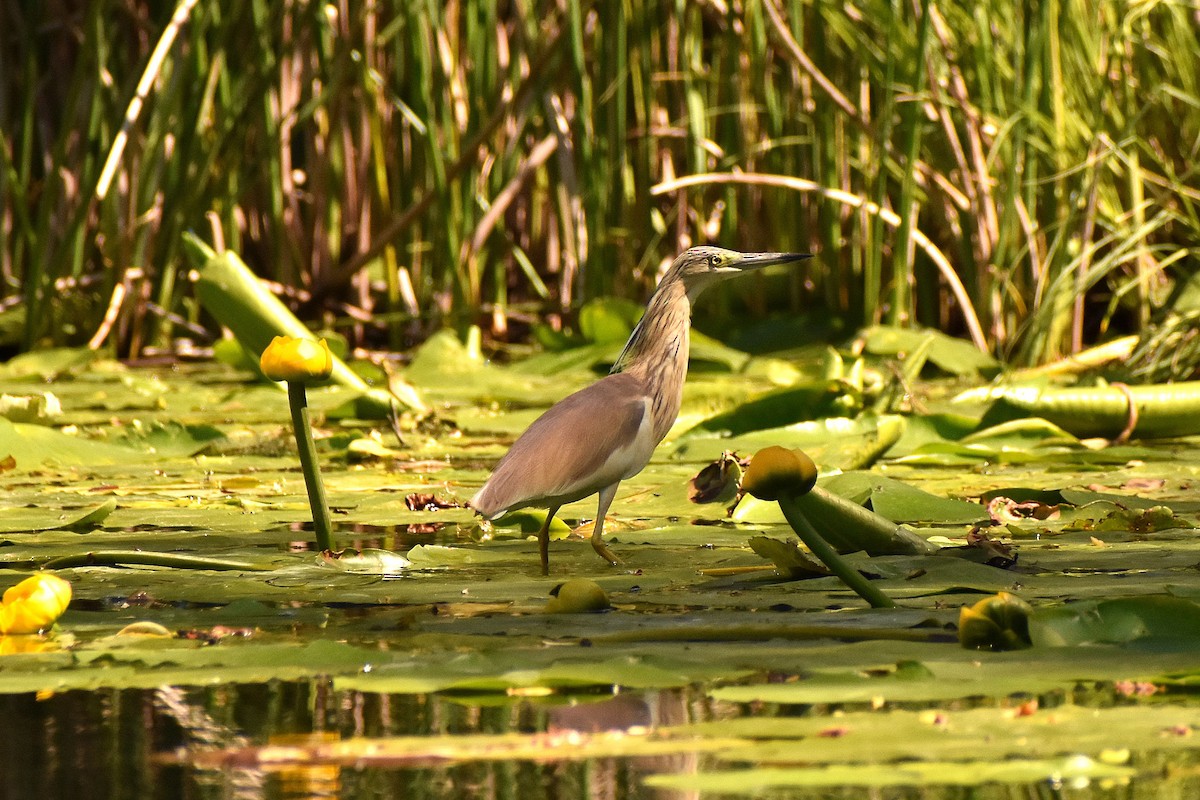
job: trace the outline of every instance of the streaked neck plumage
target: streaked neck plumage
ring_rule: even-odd
[[[690,292],[684,281],[668,272],[650,300],[646,310],[612,369],[613,373],[621,372],[628,373],[642,380],[645,386],[660,388],[650,400],[655,442],[661,441],[676,421],[681,404],[683,387],[688,365],[691,302],[696,292]]]

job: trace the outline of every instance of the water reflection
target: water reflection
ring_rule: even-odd
[[[602,702],[578,701],[556,706],[526,699],[493,698],[498,704],[483,705],[443,696],[385,695],[332,691],[325,681],[224,686],[215,688],[70,692],[39,697],[31,694],[0,696],[0,754],[0,798],[198,798],[223,800],[337,798],[587,798],[591,800],[638,800],[642,798],[688,798],[691,794],[655,792],[641,786],[641,775],[695,768],[695,757],[595,759],[580,762],[486,761],[450,764],[434,759],[412,766],[362,768],[330,765],[269,767],[272,750],[257,749],[252,769],[239,764],[238,747],[271,745],[279,755],[293,748],[349,738],[623,730],[634,732],[662,724],[675,724],[694,717],[688,693],[676,691],[618,695]],[[189,765],[191,752],[216,749],[232,754],[220,770],[202,769]]]
[[[347,524],[335,525],[334,531],[339,547],[344,546],[357,550],[378,549],[405,552],[415,546],[425,544],[450,545],[462,542],[464,538],[457,525],[440,522],[424,522],[392,525]],[[288,531],[303,535],[300,539],[286,543],[288,551],[306,551],[315,549],[312,539],[312,522],[289,524]]]
[[[389,695],[333,690],[327,681],[308,681],[180,689],[113,690],[0,696],[0,798],[275,800],[434,798],[459,800],[698,800],[705,792],[654,790],[641,780],[651,774],[692,774],[717,762],[698,754],[563,761],[536,758],[451,762],[431,748],[423,758],[387,766],[327,761],[305,765],[283,756],[351,739],[410,736],[479,735],[512,733],[589,736],[617,730],[628,733],[753,713],[750,707],[716,703],[699,690],[648,691],[605,696],[532,698]],[[1028,800],[1032,799],[1119,800],[1200,797],[1200,760],[1194,752],[1135,755],[1139,772],[1156,777],[1118,787],[984,786],[980,787],[798,788],[755,795],[802,800]],[[220,769],[195,767],[195,753],[221,753]],[[758,708],[758,713],[807,713],[798,708]],[[804,740],[796,740],[796,764],[804,764]]]

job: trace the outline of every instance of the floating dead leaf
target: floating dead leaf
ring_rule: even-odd
[[[411,523],[405,526],[405,532],[409,535],[417,536],[418,535],[429,535],[434,534],[441,530],[445,527],[445,523],[435,522],[428,522],[426,523]]]
[[[1159,691],[1159,687],[1153,683],[1144,681],[1122,680],[1114,682],[1114,689],[1117,694],[1126,697],[1145,697],[1153,695]]]
[[[445,602],[433,604],[431,611],[436,616],[454,618],[467,618],[510,613],[513,609],[513,602],[494,602],[490,603],[474,602]]]
[[[1002,569],[1009,569],[1016,564],[1018,556],[1013,547],[1003,542],[992,538],[978,528],[969,532],[966,538],[967,544],[964,550],[969,551],[968,559]]]
[[[988,514],[993,521],[1002,524],[1028,519],[1045,520],[1058,518],[1060,514],[1059,507],[1049,505],[1040,501],[1035,500],[1019,502],[1007,497],[999,496],[989,501],[987,505]]]
[[[421,493],[415,492],[408,494],[405,498],[405,502],[408,509],[414,511],[435,511],[441,509],[457,508],[462,507],[457,501],[441,499],[430,493]]]
[[[1038,710],[1039,706],[1038,699],[1034,698],[1023,702],[1012,708],[1006,710],[1005,716],[1012,719],[1033,716]]]
[[[731,501],[736,496],[744,467],[749,461],[743,462],[734,452],[724,451],[719,458],[706,466],[688,482],[688,498],[690,502],[699,504]]]
[[[231,638],[237,638],[250,639],[255,633],[255,629],[247,627],[233,627],[218,625],[208,629],[190,629],[179,632],[179,637],[186,640],[199,641],[214,644],[224,639]]]
[[[816,735],[819,738],[840,738],[850,734],[850,729],[845,726],[835,726],[819,730]]]
[[[829,574],[828,570],[821,564],[810,557],[793,541],[782,541],[769,537],[757,536],[751,538],[748,543],[755,553],[773,562],[780,573],[790,578],[823,577]]]

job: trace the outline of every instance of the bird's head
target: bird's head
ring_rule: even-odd
[[[663,282],[673,278],[682,281],[687,288],[689,296],[694,298],[699,291],[717,280],[772,265],[792,262],[810,258],[810,254],[798,253],[744,253],[711,246],[697,246],[689,249],[676,258]]]

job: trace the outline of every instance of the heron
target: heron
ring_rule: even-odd
[[[646,309],[608,375],[556,403],[528,427],[496,465],[488,480],[468,504],[489,521],[524,507],[546,508],[548,512],[537,536],[543,576],[549,574],[549,527],[561,506],[597,494],[599,503],[590,543],[597,554],[613,566],[622,563],[603,541],[603,522],[621,481],[640,473],[677,419],[688,365],[690,320],[693,303],[704,289],[722,279],[772,265],[798,261],[811,256],[803,253],[743,253],[711,246],[697,246],[684,251],[673,262],[649,300]]]

